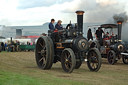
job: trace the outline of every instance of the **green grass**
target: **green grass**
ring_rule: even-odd
[[[54,64],[50,70],[42,70],[38,68],[36,63],[35,60],[35,56],[34,52],[4,52],[0,53],[0,85],[128,85],[128,66],[123,64],[121,60],[117,64],[113,65],[109,65],[105,59],[102,60],[104,61],[100,70],[101,71],[95,72],[90,72],[86,64],[87,63],[83,63],[80,69],[75,69],[71,74],[65,73],[62,69],[61,64],[59,63]]]
[[[61,85],[59,84],[64,85],[84,85],[84,83],[75,81],[62,79],[60,78],[56,78],[51,76],[47,74],[47,78],[45,74],[44,77],[42,74],[42,78],[38,78],[26,75],[16,73],[4,71],[0,71],[0,85]],[[87,83],[86,85],[88,85]]]
[[[0,85],[41,85],[41,81],[38,80],[38,79],[28,76],[20,74],[9,72],[4,71],[0,71]]]

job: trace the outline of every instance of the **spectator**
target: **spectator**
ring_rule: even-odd
[[[31,45],[33,45],[32,41],[30,44]]]
[[[88,40],[91,40],[89,39],[93,40],[91,29],[89,28],[87,35]]]
[[[4,47],[5,45],[5,51],[7,51],[7,44],[6,41]]]
[[[49,28],[50,30],[54,30],[55,28],[53,24],[54,24],[55,20],[53,19],[51,19],[51,22],[49,24]]]
[[[5,47],[3,42],[1,43],[2,51],[6,50],[5,49]]]

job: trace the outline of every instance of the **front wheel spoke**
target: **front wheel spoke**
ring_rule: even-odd
[[[67,61],[65,61],[64,63],[66,66],[67,62]]]
[[[66,68],[69,69],[68,63],[65,63]]]
[[[71,67],[72,63],[67,61],[63,63],[66,65],[65,66],[69,69]]]
[[[92,63],[92,67],[94,67],[94,63]]]
[[[96,64],[94,62],[93,68],[94,66],[94,70],[96,68]]]
[[[73,64],[69,61],[68,63],[71,65]]]
[[[69,61],[65,61],[64,64],[73,64]]]
[[[96,63],[94,63],[94,68],[96,68],[98,64]]]
[[[67,54],[64,54],[65,57],[63,58],[67,59]]]
[[[68,58],[69,60],[71,56],[71,55],[69,53]]]
[[[94,63],[98,63],[98,60],[95,60]]]
[[[67,60],[70,54],[68,52],[66,55]]]

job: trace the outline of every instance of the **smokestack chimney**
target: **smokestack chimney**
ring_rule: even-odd
[[[83,33],[83,17],[84,11],[76,11],[77,17],[77,25],[78,35],[82,35]]]
[[[118,40],[121,40],[121,36],[122,28],[122,22],[121,21],[117,21],[118,25]]]

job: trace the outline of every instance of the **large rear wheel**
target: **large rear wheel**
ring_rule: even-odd
[[[74,70],[76,63],[75,55],[73,51],[71,51],[73,50],[69,48],[65,48],[62,53],[61,60],[61,64],[64,71],[70,73]]]
[[[88,67],[90,70],[91,71],[95,71],[96,72],[100,69],[102,61],[101,59],[101,55],[98,49],[97,48],[93,48],[89,50],[87,58],[87,63]]]
[[[39,38],[36,44],[36,48],[35,52],[36,62],[39,68],[46,70],[44,69],[50,69],[52,66],[53,60],[52,56],[53,57],[52,49],[53,49],[50,41],[47,36],[43,36]]]

